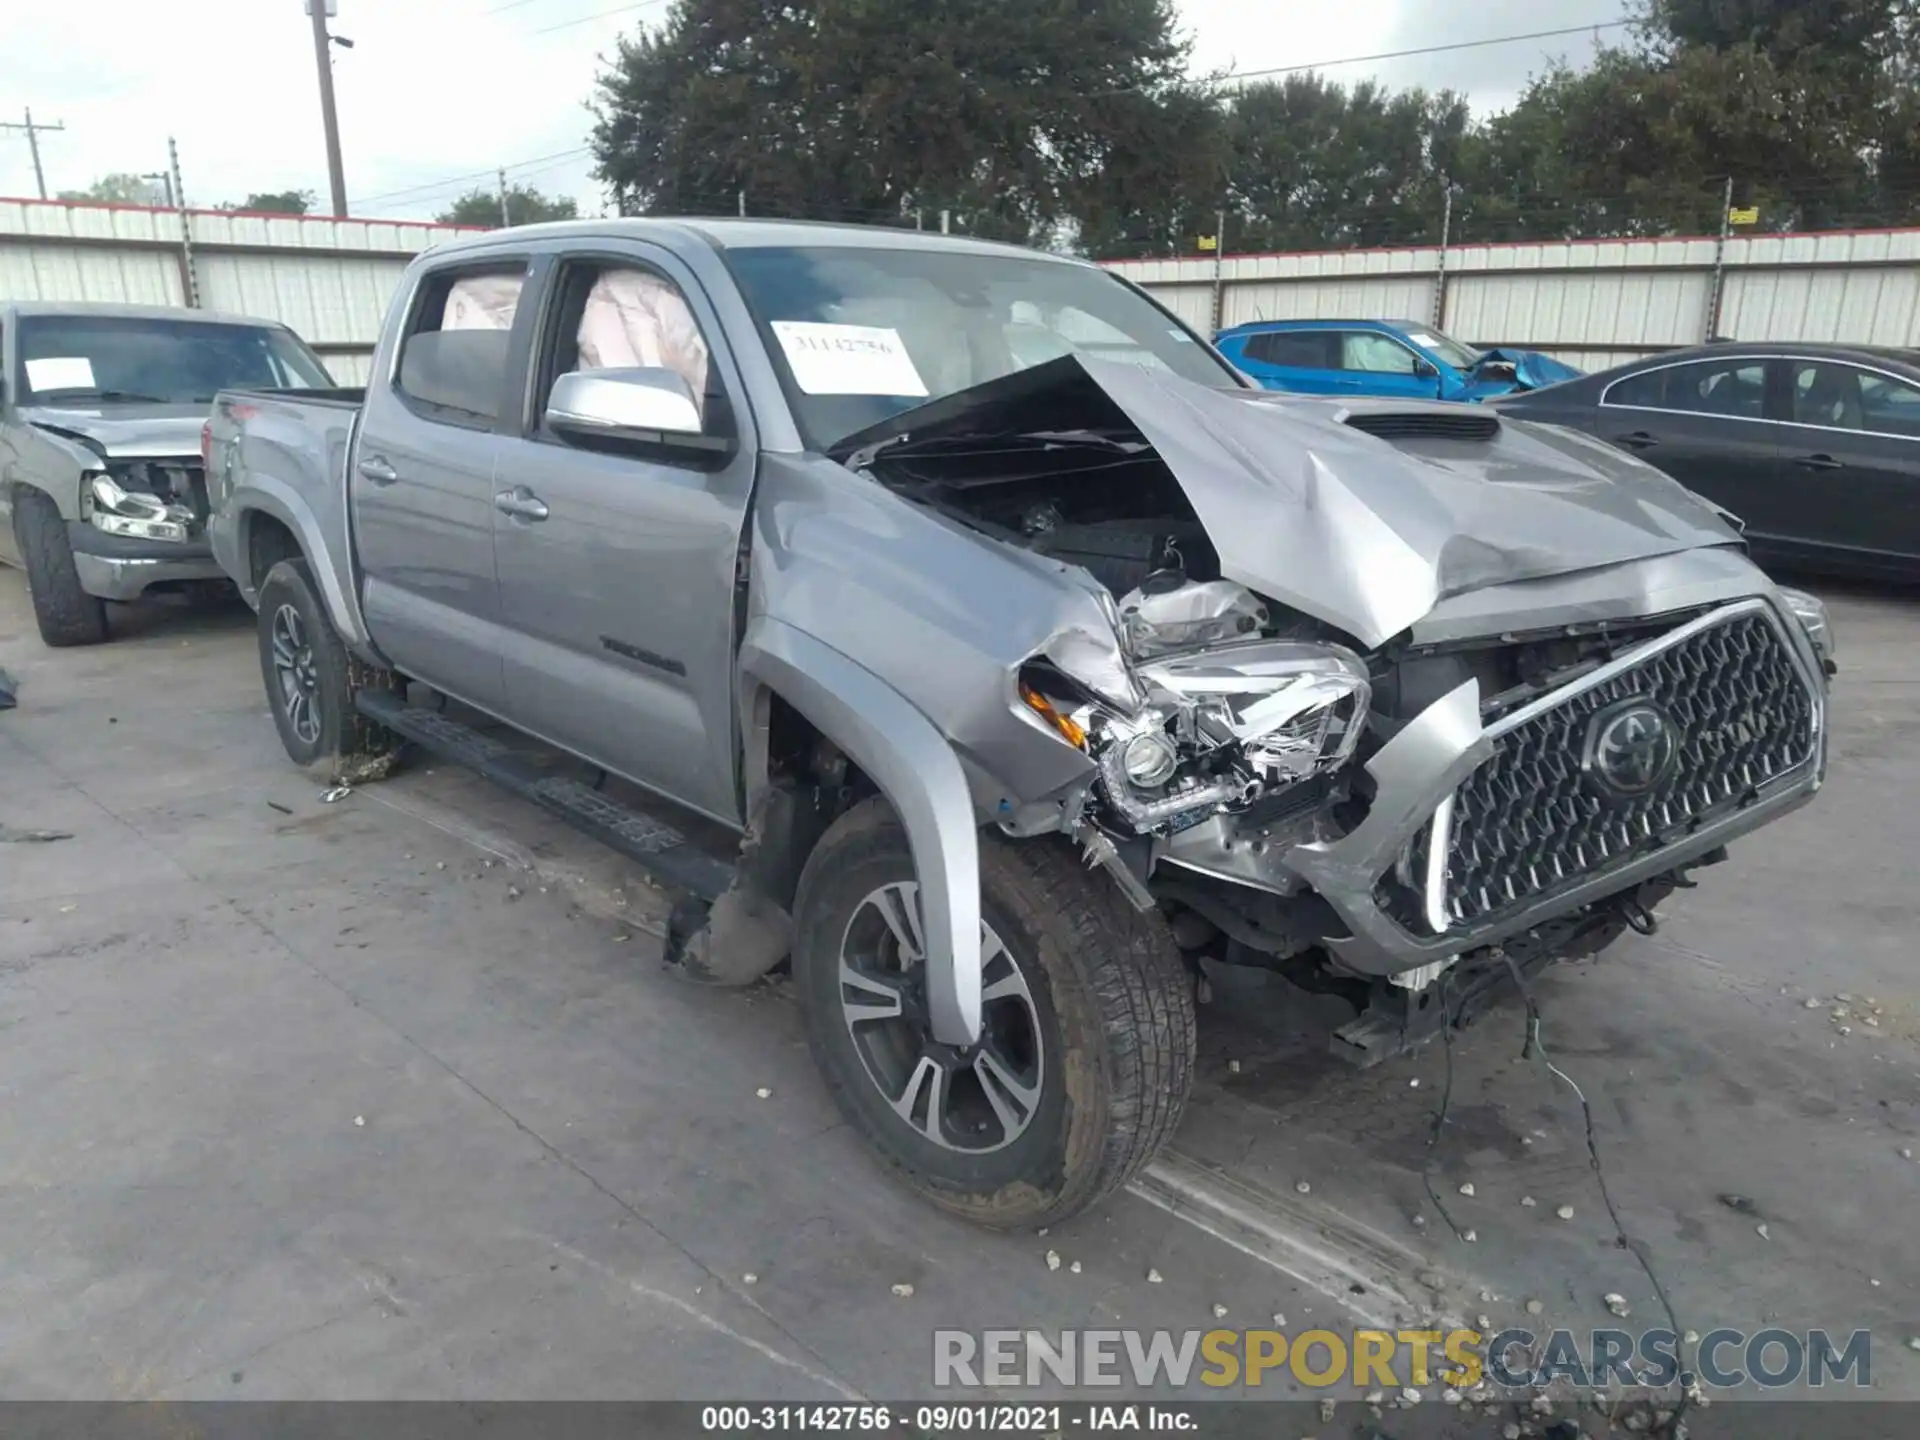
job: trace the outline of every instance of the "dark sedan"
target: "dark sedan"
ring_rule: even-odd
[[[1728,343],[1661,355],[1542,390],[1491,401],[1500,411],[1582,430],[1640,456],[1741,518],[1756,558],[1792,567],[1873,577],[1920,579],[1920,350],[1804,344]]]

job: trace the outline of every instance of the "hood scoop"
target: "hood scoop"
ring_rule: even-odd
[[[1498,436],[1501,426],[1499,418],[1490,412],[1462,407],[1460,413],[1373,410],[1349,412],[1342,419],[1347,426],[1384,440],[1435,439],[1477,442],[1491,441]]]

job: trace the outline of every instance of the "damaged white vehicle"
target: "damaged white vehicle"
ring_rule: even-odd
[[[290,755],[323,763],[406,739],[462,760],[595,834],[684,891],[668,959],[694,979],[745,985],[790,958],[813,1050],[837,1102],[892,1171],[928,1199],[989,1225],[1047,1225],[1119,1186],[1172,1134],[1192,1080],[1196,981],[1204,962],[1269,968],[1354,1004],[1336,1046],[1367,1063],[1460,1024],[1516,978],[1653,924],[1655,907],[1735,838],[1804,803],[1822,784],[1832,637],[1818,601],[1771,585],[1723,514],[1644,464],[1578,434],[1457,407],[1301,400],[1250,389],[1203,341],[1142,293],[1094,266],[951,237],[753,222],[647,220],[536,227],[439,248],[415,262],[388,323],[364,405],[230,393],[217,401],[209,470],[215,552],[260,612],[263,674]],[[583,781],[461,722],[451,698],[589,766]]]

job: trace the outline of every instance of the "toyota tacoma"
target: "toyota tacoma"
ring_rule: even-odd
[[[531,227],[434,248],[402,283],[359,403],[236,391],[217,397],[209,455],[213,548],[259,613],[259,650],[275,723],[293,760],[331,769],[407,741],[461,760],[614,845],[685,894],[670,926],[669,961],[695,980],[746,985],[790,961],[810,1045],[832,1095],[884,1164],[921,1195],[965,1217],[1008,1228],[1051,1224],[1124,1183],[1174,1131],[1195,1067],[1195,1002],[1207,965],[1258,966],[1353,1002],[1335,1047],[1362,1064],[1428,1040],[1546,964],[1606,946],[1738,838],[1808,800],[1824,778],[1830,630],[1819,602],[1770,584],[1722,513],[1647,465],[1577,433],[1442,404],[1306,399],[1261,392],[1148,295],[1095,265],[954,237],[773,222],[646,219]],[[574,767],[535,763],[521,738]]]

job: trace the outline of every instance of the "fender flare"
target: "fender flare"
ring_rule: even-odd
[[[744,733],[751,735],[756,685],[776,693],[846,754],[877,786],[903,822],[914,861],[925,934],[929,1009],[933,1036],[944,1044],[975,1044],[980,1033],[982,976],[978,835],[971,792],[961,762],[946,738],[919,709],[879,677],[820,640],[764,615],[751,622],[738,657]]]
[[[258,594],[249,581],[252,527],[257,516],[266,516],[286,526],[296,539],[334,626],[344,643],[354,651],[371,655],[371,641],[356,604],[344,590],[330,558],[331,552],[315,515],[292,487],[270,475],[250,472],[244,492],[236,498],[234,542],[238,552],[233,558],[234,578],[251,602],[257,602]]]

